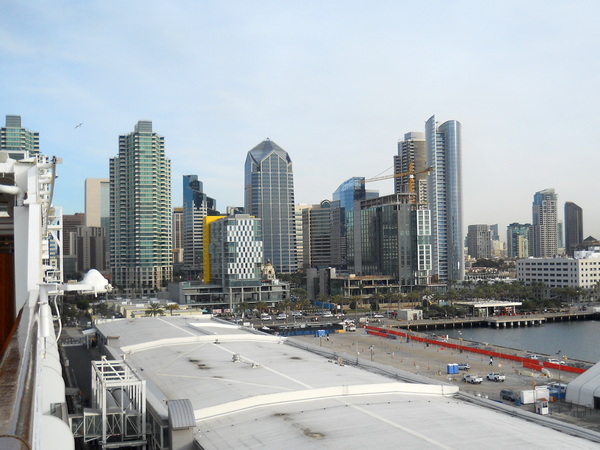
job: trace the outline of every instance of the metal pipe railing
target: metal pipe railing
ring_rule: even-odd
[[[37,356],[38,328],[37,314],[38,302],[27,302],[35,307],[24,306],[20,311],[4,351],[0,357],[0,421],[0,449],[29,449],[33,447],[35,403],[36,377],[38,360]]]

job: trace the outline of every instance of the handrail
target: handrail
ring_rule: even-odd
[[[37,300],[26,304],[20,311],[4,351],[0,357],[0,412],[0,449],[23,449],[32,447],[34,428],[34,402],[36,386],[38,327],[37,315],[38,305]],[[26,306],[33,303],[34,307]]]

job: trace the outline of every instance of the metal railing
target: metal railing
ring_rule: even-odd
[[[0,422],[0,449],[29,449],[33,447],[34,429],[34,417],[38,355],[37,343],[38,327],[37,315],[38,305],[37,300],[28,303],[36,306],[32,308],[26,305],[20,311],[7,344],[0,358]]]

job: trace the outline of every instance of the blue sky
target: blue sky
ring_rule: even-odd
[[[226,1],[117,1],[87,2],[3,0],[0,18],[0,124],[8,113],[21,115],[24,127],[40,132],[41,152],[63,158],[54,202],[67,213],[84,212],[84,178],[108,177],[108,159],[118,153],[118,136],[132,131],[138,120],[153,120],[154,130],[165,137],[167,155],[172,161],[174,207],[181,203],[182,174],[197,174],[220,209],[243,204],[243,170],[247,151],[268,137],[287,150],[293,160],[297,203],[319,203],[350,177],[390,173],[398,141],[408,131],[423,131],[425,121],[434,113],[440,123],[455,118],[463,127],[464,224],[499,223],[503,231],[510,222],[530,222],[533,193],[554,187],[559,195],[560,215],[565,201],[574,201],[584,209],[584,233],[600,239],[600,211],[597,205],[598,188],[600,104],[598,77],[600,62],[600,3],[592,1],[376,1]],[[392,180],[369,185],[384,194],[393,192]]]

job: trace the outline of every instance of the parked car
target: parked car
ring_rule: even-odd
[[[488,373],[486,376],[487,380],[498,382],[504,382],[506,378],[505,376],[497,372],[491,372],[493,373]]]
[[[287,319],[287,315],[285,313],[281,313],[275,318],[278,320],[285,320]]]
[[[554,358],[548,358],[547,361],[549,363],[560,365],[564,365],[565,363],[565,361]]]
[[[458,365],[458,369],[460,370],[469,371],[470,369],[470,365],[467,363],[459,363]]]
[[[514,391],[510,390],[501,390],[500,393],[500,397],[505,400],[508,400],[514,402],[516,399],[517,395]]]
[[[264,321],[265,320],[272,320],[272,318],[269,314],[263,313],[262,315],[261,313],[260,319]]]
[[[468,383],[475,384],[480,384],[483,382],[483,378],[479,376],[475,375],[466,375],[463,377],[463,381]]]
[[[530,359],[536,360],[540,360],[542,357],[540,355],[534,354],[527,354],[523,357]]]

